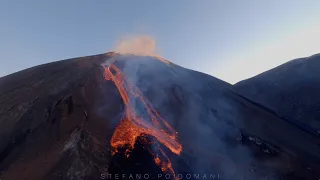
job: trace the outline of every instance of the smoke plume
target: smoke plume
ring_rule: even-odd
[[[143,55],[154,56],[157,54],[155,53],[156,47],[156,43],[155,39],[149,36],[145,35],[141,35],[137,36],[127,36],[120,39],[116,45],[115,50],[115,52],[120,53],[128,53],[138,55]]]

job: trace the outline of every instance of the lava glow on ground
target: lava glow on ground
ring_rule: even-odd
[[[139,136],[150,135],[154,137],[174,154],[180,155],[183,146],[177,141],[177,133],[158,113],[153,107],[152,105],[138,88],[129,82],[120,69],[116,65],[112,64],[104,68],[104,79],[113,81],[118,89],[125,105],[125,117],[121,120],[119,125],[116,128],[111,139],[111,146],[113,149],[113,154],[117,153],[119,147],[129,146],[126,152],[126,156],[129,157],[136,141]],[[170,159],[162,149],[158,143],[153,150],[149,151],[153,155],[155,163],[160,167],[163,172],[167,172],[175,175]]]

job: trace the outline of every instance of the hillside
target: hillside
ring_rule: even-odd
[[[235,89],[244,96],[260,104],[273,111],[278,115],[290,122],[291,122],[307,131],[316,135],[320,136],[320,99],[319,95],[320,89],[320,54],[309,57],[296,59],[288,62],[280,66],[265,72],[252,78],[245,80],[235,84]]]
[[[320,155],[319,138],[289,123],[268,109],[245,97],[236,93],[231,85],[209,75],[187,69],[155,57],[124,54],[108,53],[99,55],[72,59],[38,66],[4,77],[0,79],[0,179],[28,179],[32,180],[43,179],[102,179],[109,174],[113,175],[110,179],[118,179],[115,174],[136,174],[149,174],[151,178],[165,179],[165,175],[169,175],[171,179],[179,175],[186,179],[187,174],[213,175],[222,179],[312,179],[320,177],[319,169]]]

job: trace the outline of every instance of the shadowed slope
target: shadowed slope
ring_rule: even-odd
[[[307,131],[316,135],[320,136],[320,98],[319,94],[320,90],[320,54],[318,54],[310,57],[293,60],[280,66],[265,72],[257,76],[240,82],[235,85],[237,92],[271,110],[283,118],[293,123]]]

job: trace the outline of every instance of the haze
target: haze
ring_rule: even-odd
[[[61,0],[51,1],[32,0],[28,1],[4,0],[0,3],[0,77],[33,66],[59,60],[102,53],[121,47],[121,51],[132,51],[125,42],[121,41],[124,37],[130,37],[131,41],[137,42],[134,37],[144,37],[148,45],[138,50],[143,53],[151,51],[179,65],[209,74],[231,83],[248,78],[292,59],[320,53],[320,0],[294,1],[290,0],[276,1],[278,0],[260,1],[249,0],[239,1],[217,1],[207,0],[197,1],[189,0],[171,1],[167,0],[161,1],[101,1],[73,0],[65,1]]]

